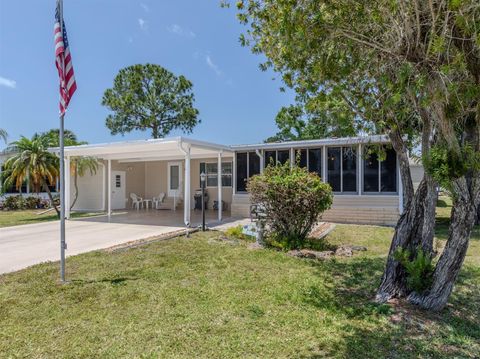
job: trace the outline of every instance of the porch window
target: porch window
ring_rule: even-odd
[[[213,162],[209,163],[202,162],[200,165],[200,172],[199,176],[203,171],[206,175],[206,187],[216,187],[218,184],[217,180],[218,176],[218,164]],[[232,162],[222,162],[222,186],[228,187],[232,187]]]
[[[250,152],[246,152],[236,153],[236,192],[246,192],[246,185],[248,178],[249,178],[255,175],[260,174],[260,159],[256,152],[252,151]]]
[[[395,150],[386,148],[386,157],[384,161],[379,161],[378,156],[376,153],[369,154],[365,152],[363,164],[364,168],[363,188],[364,192],[373,193],[397,193],[397,162]]]
[[[266,150],[264,156],[265,163],[265,167],[272,164],[276,165],[277,164],[284,164],[289,162],[290,160],[290,150]]]
[[[327,168],[328,170],[327,174],[328,178],[328,182],[332,188],[333,192],[341,192],[341,147],[335,147],[331,148],[328,148],[327,152],[328,156],[328,164]]]
[[[323,149],[319,148],[308,149],[308,170],[311,172],[315,172],[319,175],[318,176],[322,177],[322,150]]]
[[[353,193],[357,192],[357,155],[355,147],[331,147],[327,149],[328,161],[327,173],[328,181],[334,192],[345,193]]]

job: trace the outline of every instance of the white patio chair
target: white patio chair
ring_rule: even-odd
[[[132,208],[136,208],[138,211],[143,205],[143,198],[142,198],[138,196],[134,193],[130,193],[130,197],[132,201]]]
[[[160,193],[159,193],[158,197],[153,197],[152,201],[155,208],[158,209],[159,207],[163,202],[166,196],[166,194],[162,192]]]

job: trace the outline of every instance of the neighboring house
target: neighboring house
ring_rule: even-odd
[[[389,144],[387,136],[367,136],[369,137],[336,138],[315,140],[228,146],[180,137],[65,147],[66,169],[72,156],[93,156],[99,159],[100,165],[96,174],[92,176],[88,174],[78,179],[80,196],[73,210],[106,210],[109,215],[113,210],[131,208],[130,194],[134,193],[140,197],[151,199],[165,192],[167,207],[183,208],[184,223],[189,224],[191,212],[194,206],[194,192],[200,188],[200,172],[206,172],[206,186],[209,196],[208,209],[212,208],[213,201],[219,200],[226,203],[227,212],[219,211],[218,216],[249,217],[250,196],[246,191],[246,182],[249,177],[261,173],[266,165],[277,162],[295,164],[298,155],[301,165],[318,174],[331,185],[334,192],[333,207],[323,215],[324,220],[336,222],[394,225],[403,209],[401,184],[396,153],[388,148],[385,161],[379,162],[375,155],[364,156],[365,147],[371,144]],[[71,180],[68,175],[66,180],[67,199],[68,203],[72,200],[73,194]],[[217,180],[220,171],[221,181]]]
[[[5,198],[10,196],[17,195],[21,195],[25,197],[27,196],[34,195],[44,199],[48,199],[48,194],[42,191],[37,194],[29,183],[28,178],[23,184],[21,188],[17,189],[15,185],[12,184],[9,188],[6,188],[4,193],[0,192],[0,202]],[[0,178],[2,178],[1,176],[4,172],[4,164],[7,159],[12,156],[14,152],[7,149],[0,151]],[[56,195],[57,185],[49,187],[52,192],[52,194]]]

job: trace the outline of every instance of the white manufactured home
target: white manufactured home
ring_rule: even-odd
[[[181,137],[74,146],[65,148],[66,167],[73,156],[95,156],[100,162],[99,170],[92,176],[88,174],[78,180],[79,196],[73,210],[84,211],[106,211],[109,215],[118,210],[137,212],[142,211],[171,210],[177,213],[187,225],[191,225],[191,216],[198,204],[196,194],[200,187],[200,173],[206,173],[207,207],[210,214],[221,220],[227,217],[248,217],[250,204],[249,195],[246,190],[246,182],[249,177],[262,172],[264,167],[271,163],[289,163],[294,166],[298,157],[301,165],[318,174],[326,182],[330,184],[334,192],[333,207],[323,215],[324,220],[335,222],[394,225],[402,210],[402,190],[396,153],[388,146],[388,136],[375,136],[298,141],[227,146]],[[366,156],[366,148],[373,144],[386,146],[386,159],[380,162],[375,154]],[[67,202],[72,202],[74,190],[71,177],[66,177]]]

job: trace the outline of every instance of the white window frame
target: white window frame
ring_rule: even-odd
[[[211,160],[199,162],[205,164],[205,168],[206,182],[206,188],[217,188],[218,186],[218,162],[216,162],[212,160]],[[222,161],[222,170],[223,172],[227,164],[231,164],[231,173],[229,174],[222,173],[221,178],[230,176],[229,177],[231,178],[230,185],[224,185],[222,182],[222,187],[231,188],[233,187],[233,161]],[[217,171],[214,173],[209,173],[207,169],[207,168],[210,163],[210,165],[214,165],[217,167]],[[212,178],[217,178],[217,184],[215,185],[208,185],[208,179],[209,175]],[[201,174],[200,172],[199,175]]]

